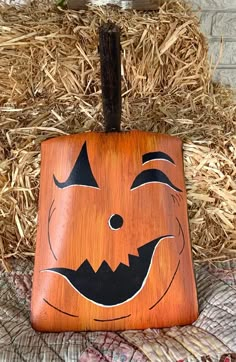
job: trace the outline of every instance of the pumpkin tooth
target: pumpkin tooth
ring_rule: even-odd
[[[129,259],[128,255],[126,255],[124,259],[123,258],[122,263],[128,267],[130,266]]]
[[[134,252],[133,251],[131,255],[133,255],[139,257],[139,253],[137,249],[135,249]]]
[[[129,266],[130,266],[135,263],[136,263],[138,258],[140,257],[138,256],[136,256],[132,254],[128,254],[129,262]]]
[[[86,268],[87,271],[91,273],[94,273],[95,271],[93,267],[88,260],[89,259],[85,259],[85,260],[76,271],[77,271],[81,268]]]
[[[111,273],[112,271],[112,270],[108,263],[104,260],[101,264],[98,270],[97,269],[97,273],[105,274],[106,273]]]
[[[101,263],[96,269],[94,267],[94,272],[97,273],[99,271],[104,269],[104,270],[108,271],[112,272],[110,271],[114,272],[117,267],[118,266],[113,266],[112,264],[107,262],[108,261],[103,260]]]
[[[127,267],[129,267],[129,264],[128,255],[125,257],[121,259],[123,260],[119,262],[121,263],[118,263],[114,261],[112,261],[114,262],[110,261],[109,265],[112,271],[115,272],[119,266],[120,265],[122,264],[123,265]]]
[[[130,265],[126,265],[125,263],[120,262],[116,269],[113,271],[116,272],[118,268],[122,266],[123,268],[127,268],[128,270],[129,266]]]
[[[105,261],[103,261],[99,264],[100,263],[96,263],[96,266],[94,262],[93,264],[93,267],[92,267],[94,271],[95,275],[102,266],[104,262],[105,264]]]

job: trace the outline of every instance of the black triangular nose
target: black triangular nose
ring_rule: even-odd
[[[123,218],[118,214],[114,214],[112,215],[111,215],[108,221],[108,223],[109,227],[113,230],[117,230],[121,228],[123,224]]]

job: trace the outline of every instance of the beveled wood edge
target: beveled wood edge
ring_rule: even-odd
[[[85,135],[96,134],[106,135],[107,137],[112,136],[116,134],[122,135],[126,135],[130,133],[148,135],[158,135],[163,137],[167,139],[174,140],[182,145],[183,145],[183,143],[182,139],[174,135],[163,133],[152,132],[148,131],[136,130],[121,131],[123,132],[106,132],[108,133],[102,132],[98,132],[94,131],[90,132],[83,132],[75,134],[63,135],[59,135],[56,137],[52,137],[42,141],[41,145],[49,144],[49,143],[61,141],[62,142],[67,140],[70,138],[84,137]]]

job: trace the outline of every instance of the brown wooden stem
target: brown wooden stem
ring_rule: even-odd
[[[103,108],[105,127],[106,132],[120,131],[121,113],[121,68],[120,45],[120,31],[119,27],[114,24],[110,22],[100,27],[99,36],[100,66],[101,64],[101,82],[102,88]]]

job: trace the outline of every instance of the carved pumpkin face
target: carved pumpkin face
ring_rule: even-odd
[[[103,134],[89,133],[52,139],[43,143],[42,154],[39,221],[35,265],[31,320],[35,329],[50,331],[70,330],[129,329],[166,326],[191,323],[197,316],[197,298],[192,265],[186,205],[186,197],[183,173],[181,141],[170,136],[134,131],[136,132]]]

